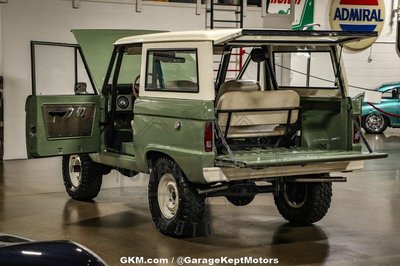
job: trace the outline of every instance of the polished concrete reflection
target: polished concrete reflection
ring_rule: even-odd
[[[0,168],[0,232],[41,240],[66,239],[78,242],[90,248],[106,260],[109,265],[120,265],[120,258],[124,256],[143,256],[148,258],[188,256],[197,257],[237,257],[246,256],[272,258],[278,258],[281,265],[400,265],[400,170],[398,162],[400,153],[400,130],[391,129],[383,135],[369,135],[370,144],[375,150],[390,153],[390,158],[366,162],[364,171],[345,174],[348,178],[348,183],[335,183],[333,187],[334,196],[330,210],[324,219],[312,226],[294,228],[285,222],[278,213],[270,195],[259,195],[250,205],[243,207],[235,207],[223,198],[207,199],[206,223],[201,237],[185,239],[172,239],[158,233],[154,226],[148,209],[147,196],[147,177],[143,174],[131,179],[114,172],[104,178],[103,190],[94,202],[79,202],[69,199],[63,187],[61,175],[61,160],[57,158],[31,160],[5,161]]]

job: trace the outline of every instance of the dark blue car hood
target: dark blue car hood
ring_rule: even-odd
[[[48,266],[52,265],[63,266],[106,266],[106,263],[94,253],[85,247],[70,241],[62,240],[60,241],[32,242],[18,243],[13,243],[0,247],[0,265],[15,266],[31,266],[35,265]]]

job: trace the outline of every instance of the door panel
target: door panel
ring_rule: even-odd
[[[100,108],[100,96],[96,95],[46,96],[42,95],[36,96],[31,96],[27,97],[26,106],[26,129],[27,149],[28,157],[42,157],[82,153],[89,153],[98,152],[100,144],[100,130],[99,126]]]
[[[49,140],[53,139],[71,137],[89,137],[92,135],[93,127],[93,122],[95,115],[95,104],[91,103],[83,103],[81,104],[46,104],[42,106],[42,111],[44,118],[45,123],[45,127],[47,131],[47,136]]]

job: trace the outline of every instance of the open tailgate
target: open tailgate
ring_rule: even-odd
[[[277,149],[265,150],[233,151],[233,157],[227,154],[216,155],[216,166],[223,167],[257,168],[265,168],[275,166],[282,166],[299,165],[301,166],[310,164],[331,162],[352,161],[357,161],[371,159],[385,158],[389,155],[385,153],[363,153],[352,151],[333,151],[311,150],[299,150]]]

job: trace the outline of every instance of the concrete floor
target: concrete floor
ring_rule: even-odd
[[[278,213],[270,195],[259,195],[249,206],[239,207],[232,206],[223,198],[215,198],[207,201],[207,217],[211,230],[208,236],[186,239],[174,239],[161,235],[155,228],[148,209],[147,196],[147,177],[143,175],[132,178],[126,178],[114,172],[104,178],[103,189],[94,202],[85,203],[69,200],[62,183],[60,158],[11,161],[5,161],[0,169],[0,232],[12,234],[38,240],[67,239],[81,243],[96,252],[110,265],[120,265],[120,258],[124,256],[143,256],[148,258],[188,256],[197,257],[218,257],[223,256],[236,257],[247,256],[271,258],[278,258],[281,265],[400,265],[400,170],[398,162],[400,150],[400,130],[388,130],[385,135],[367,136],[374,150],[390,153],[390,158],[366,162],[364,171],[346,174],[348,183],[335,183],[333,187],[333,202],[327,215],[323,220],[312,226],[296,228],[290,226]]]

